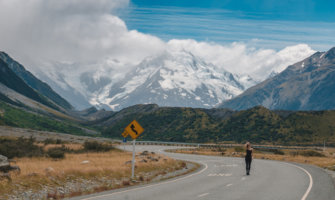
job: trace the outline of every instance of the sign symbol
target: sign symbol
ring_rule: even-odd
[[[138,133],[135,129],[135,127],[132,123],[130,127],[133,132],[137,135],[138,135]]]
[[[144,130],[139,123],[135,120],[134,120],[125,128],[124,133],[128,134],[133,138],[131,139],[136,139],[137,137],[141,135],[141,134]]]

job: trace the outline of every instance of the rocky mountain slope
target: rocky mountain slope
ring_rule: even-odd
[[[285,70],[277,75],[255,86],[250,88],[240,95],[223,103],[220,107],[229,108],[237,110],[247,109],[259,105],[265,106],[270,109],[301,110],[324,110],[335,109],[335,47],[326,52],[318,52],[300,62],[290,66]]]
[[[12,101],[16,102],[17,98],[15,100],[15,95],[9,95],[11,94],[18,93],[17,97],[21,96],[22,95],[30,99],[49,107],[57,109],[56,105],[43,96],[41,95],[29,86],[19,77],[12,71],[4,61],[0,59],[0,88],[1,88],[0,92],[4,100],[12,99]],[[19,102],[23,104],[26,102]]]
[[[73,108],[70,103],[69,103],[63,98],[59,95],[48,85],[37,78],[31,73],[24,68],[21,64],[14,60],[7,54],[3,52],[0,52],[0,59],[7,64],[8,67],[19,77],[29,86],[38,92],[51,100],[58,105],[64,108],[65,109],[71,109]]]

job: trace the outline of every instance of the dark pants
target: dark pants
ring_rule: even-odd
[[[251,164],[252,160],[252,158],[245,157],[247,158],[245,158],[246,166],[246,172],[249,173],[250,171]]]

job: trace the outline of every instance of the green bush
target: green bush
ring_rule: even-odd
[[[246,150],[244,148],[240,146],[235,146],[237,147],[234,147],[235,152],[243,152]]]
[[[43,142],[45,145],[52,144],[63,144],[64,142],[60,139],[56,139],[48,138],[43,141]]]
[[[65,155],[66,149],[62,148],[51,148],[47,151],[47,155],[52,158],[57,159],[61,159],[65,158]]]
[[[306,150],[308,151],[303,151],[299,152],[299,156],[300,155],[307,157],[325,157],[325,155],[319,152],[312,150]]]
[[[85,141],[84,146],[84,150],[89,151],[100,152],[104,152],[109,151],[115,149],[112,145],[111,145],[100,143],[96,141]]]
[[[26,139],[25,139],[21,137],[17,139],[0,138],[0,154],[5,156],[9,158],[20,157],[36,157],[43,156],[44,152],[42,148],[34,144],[35,140],[34,138]]]
[[[277,155],[285,155],[285,153],[281,150],[277,149],[273,149],[272,152]]]
[[[276,155],[285,155],[285,154],[282,150],[278,149],[265,149],[261,148],[263,149],[258,149],[259,151],[264,152],[268,152],[272,153]]]

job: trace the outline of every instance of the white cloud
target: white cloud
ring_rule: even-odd
[[[30,70],[34,71],[42,70],[46,71],[59,70],[59,63],[66,63],[65,68],[70,73],[89,71],[95,71],[102,75],[111,75],[118,78],[123,73],[127,72],[128,68],[142,61],[145,57],[155,55],[167,50],[187,50],[209,62],[234,73],[249,74],[259,79],[263,79],[272,71],[281,71],[288,65],[298,61],[308,56],[314,52],[308,45],[301,44],[288,47],[280,51],[276,51],[272,49],[255,49],[246,44],[237,42],[229,45],[222,45],[205,42],[198,42],[194,40],[172,40],[164,43],[160,38],[133,30],[129,30],[123,20],[116,16],[117,10],[128,5],[128,0],[0,0],[0,48],[21,62]],[[68,81],[79,88],[79,78],[75,76],[69,76]]]
[[[256,49],[245,44],[236,42],[229,45],[221,45],[213,43],[202,42],[198,42],[194,40],[171,40],[167,43],[169,49],[174,51],[177,50],[184,50],[189,51],[205,60],[214,64],[220,68],[225,69],[231,72],[241,74],[248,74],[260,80],[265,79],[272,71],[279,72],[285,69],[289,65],[299,61],[309,56],[315,52],[307,44],[300,44],[293,46],[289,46],[279,51],[276,51],[272,49]]]
[[[145,57],[160,51],[164,47],[164,43],[158,38],[150,35],[128,30],[124,22],[114,14],[117,9],[128,5],[128,0],[39,0],[0,0],[0,41],[1,49],[10,53],[31,65],[38,66],[42,61],[47,62],[58,61],[56,62],[79,63],[96,62],[105,59],[116,59],[124,63],[137,63]]]

